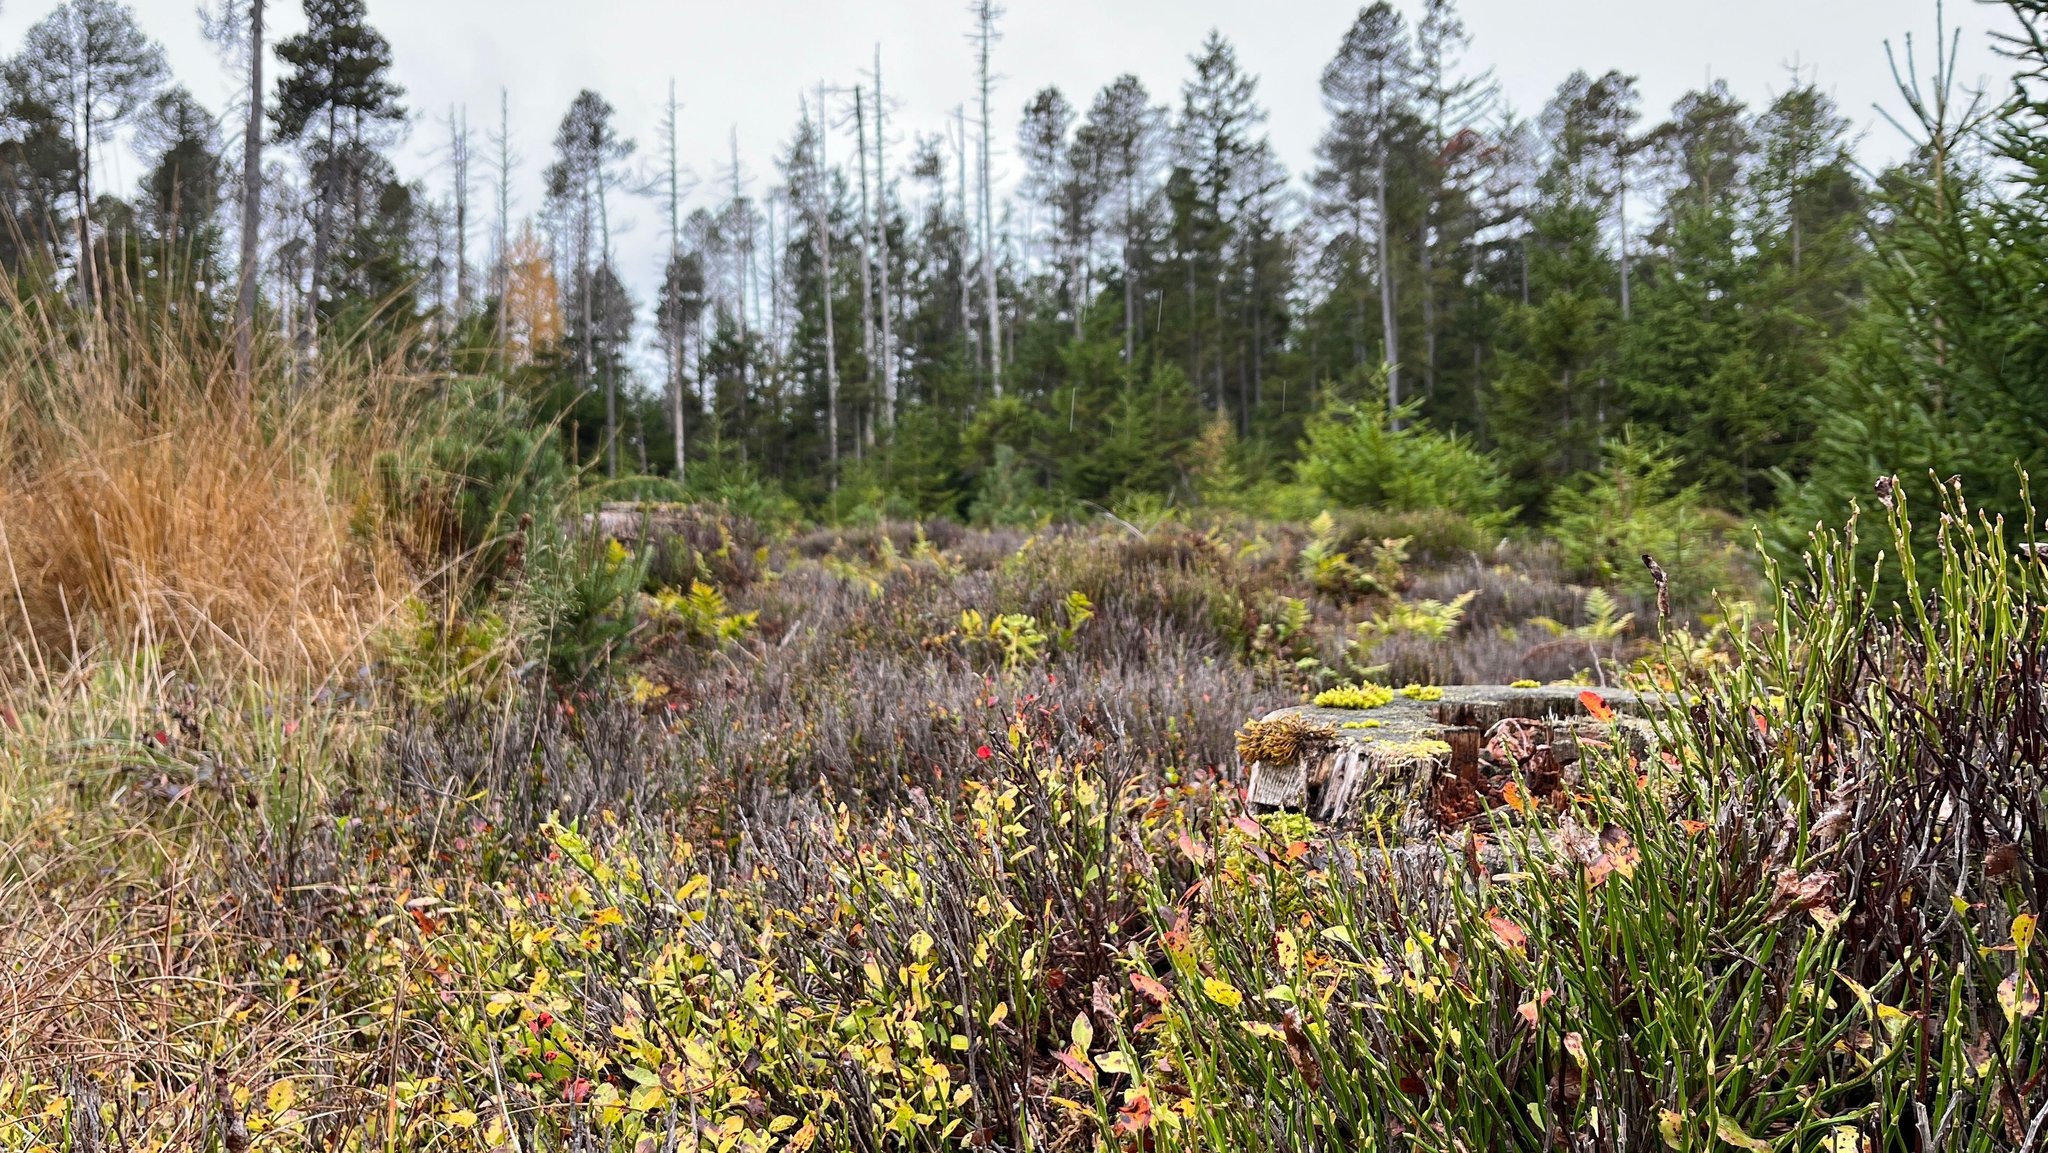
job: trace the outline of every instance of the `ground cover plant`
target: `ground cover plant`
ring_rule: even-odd
[[[415,579],[390,612],[340,614],[362,638],[345,672],[245,658],[100,634],[56,654],[23,624],[5,697],[4,920],[0,942],[0,1143],[34,1149],[1619,1148],[2021,1149],[2038,1138],[2048,1111],[2036,919],[2044,897],[2039,564],[2022,534],[1946,493],[1934,558],[1859,565],[1859,540],[1912,540],[1908,509],[1888,485],[1865,521],[1826,531],[1734,621],[1564,583],[1540,548],[1427,559],[1330,516],[1303,527],[1232,519],[997,531],[892,523],[782,535],[715,509],[663,509],[675,529],[658,547],[517,521],[504,546],[426,545],[413,506],[357,521],[363,549],[387,541]],[[1245,811],[1234,745],[1246,719],[1289,702],[1431,697],[1436,683],[1563,679],[1582,685],[1596,716],[1603,684],[1675,689],[1687,703],[1657,715],[1654,756],[1592,746],[1568,776],[1544,775],[1501,739],[1500,782],[1424,836]],[[204,620],[229,639],[258,619],[240,611]]]

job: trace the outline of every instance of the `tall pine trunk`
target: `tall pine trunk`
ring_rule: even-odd
[[[671,331],[666,334],[665,344],[668,350],[668,396],[671,408],[671,426],[676,480],[682,484],[686,479],[686,426],[684,374],[686,353],[685,330],[680,302],[671,299]],[[676,83],[671,79],[667,123],[668,149],[668,212],[671,244],[667,274],[676,268],[680,255],[680,183],[677,138],[679,107],[676,97]]]
[[[996,12],[990,0],[983,0],[978,9],[980,29],[979,64],[980,118],[981,131],[979,157],[980,250],[983,270],[990,375],[992,394],[999,399],[1002,395],[1003,350],[998,293],[998,280],[993,239],[993,203],[990,172],[991,96],[990,53]]]
[[[1380,297],[1384,347],[1383,358],[1387,373],[1390,423],[1398,428],[1398,419],[1393,415],[1402,402],[1399,342],[1397,318],[1397,280],[1393,267],[1390,237],[1386,159],[1381,155],[1376,170],[1377,214],[1377,254],[1380,276]]]
[[[868,156],[866,142],[865,89],[857,86],[855,104],[861,212],[859,266],[861,289],[862,348],[865,368],[867,397],[871,403],[876,394],[876,337],[873,303],[874,288],[871,255],[873,229],[868,177]],[[872,443],[872,425],[864,421],[861,432],[864,443]]]
[[[817,151],[817,187],[813,190],[816,239],[821,264],[820,295],[824,321],[824,335],[827,375],[827,423],[828,457],[832,467],[830,483],[835,492],[838,484],[839,438],[839,381],[836,356],[836,338],[833,299],[832,246],[827,190],[829,186],[829,171],[826,146],[827,132],[823,86],[820,84],[818,96],[820,112]]]
[[[885,428],[893,428],[896,419],[897,389],[893,339],[893,307],[889,234],[888,180],[886,166],[885,108],[881,72],[881,55],[877,46],[875,57],[875,151],[877,186],[877,251],[879,268],[880,316],[880,355],[882,359],[881,419]]]
[[[264,0],[250,0],[250,41],[249,114],[244,136],[244,154],[238,291],[235,318],[235,365],[237,386],[245,403],[253,393],[253,328],[257,301],[260,252],[262,173],[263,75],[264,39],[263,24]]]

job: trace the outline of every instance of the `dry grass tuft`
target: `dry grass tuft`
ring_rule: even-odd
[[[315,681],[360,662],[364,639],[406,592],[405,576],[382,539],[373,484],[379,458],[401,450],[419,381],[392,364],[331,362],[317,383],[294,386],[281,356],[262,364],[251,401],[235,379],[222,341],[201,322],[55,319],[18,305],[0,312],[0,589],[8,660],[44,672],[76,663],[84,649],[158,648],[175,664]]]

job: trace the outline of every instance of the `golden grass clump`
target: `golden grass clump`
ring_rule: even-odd
[[[1327,750],[1336,734],[1330,727],[1308,721],[1297,715],[1287,714],[1268,720],[1250,720],[1240,729],[1236,738],[1238,755],[1244,765],[1259,763],[1274,766],[1291,765]]]
[[[415,379],[390,364],[352,363],[340,354],[302,384],[280,354],[260,362],[251,388],[239,386],[224,339],[198,322],[103,315],[57,321],[18,304],[0,311],[0,591],[7,661],[44,670],[74,662],[87,649],[159,649],[174,663],[223,671],[260,669],[275,678],[316,680],[360,663],[365,639],[406,593],[405,577],[378,532],[375,461],[404,445]]]

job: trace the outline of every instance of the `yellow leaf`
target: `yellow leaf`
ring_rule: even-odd
[[[2006,977],[1997,989],[1996,996],[2009,1021],[2032,1017],[2040,1011],[2042,1006],[2041,988],[2022,970]]]
[[[1117,1075],[1136,1076],[1136,1070],[1128,1056],[1120,1050],[1111,1050],[1099,1055],[1095,1059],[1096,1065],[1104,1072]]]
[[[1205,992],[1210,999],[1224,1008],[1235,1009],[1242,1003],[1243,997],[1241,992],[1227,982],[1213,977],[1205,977],[1202,983]]]
[[[624,924],[626,920],[616,907],[607,906],[596,913],[593,919],[593,925],[599,927]]]
[[[265,1094],[265,1108],[272,1117],[281,1115],[291,1109],[297,1100],[295,1084],[289,1077],[273,1083]]]
[[[1722,1117],[1716,1120],[1715,1130],[1716,1136],[1725,1143],[1751,1153],[1772,1153],[1772,1145],[1768,1142],[1750,1136],[1734,1119]]]
[[[1076,1048],[1084,1053],[1091,1047],[1093,1038],[1092,1026],[1084,1012],[1076,1015],[1070,1030],[1071,1038]]]
[[[476,1114],[468,1109],[450,1111],[442,1115],[443,1122],[452,1127],[460,1129],[467,1129],[472,1128],[479,1122]]]
[[[1860,1132],[1852,1126],[1838,1126],[1830,1132],[1825,1153],[1863,1153],[1867,1146]]]
[[[661,1082],[657,1081],[651,1085],[643,1085],[633,1091],[633,1095],[626,1100],[626,1106],[636,1113],[645,1113],[661,1108],[661,1103],[666,1099],[661,1092]]]
[[[2027,952],[2033,939],[2038,919],[2033,914],[2022,914],[2014,918],[2012,926],[2012,941],[2017,952],[2023,954]]]
[[[1683,1149],[1682,1141],[1685,1121],[1683,1114],[1667,1110],[1660,1112],[1659,1125],[1659,1132],[1666,1145],[1673,1149]]]

